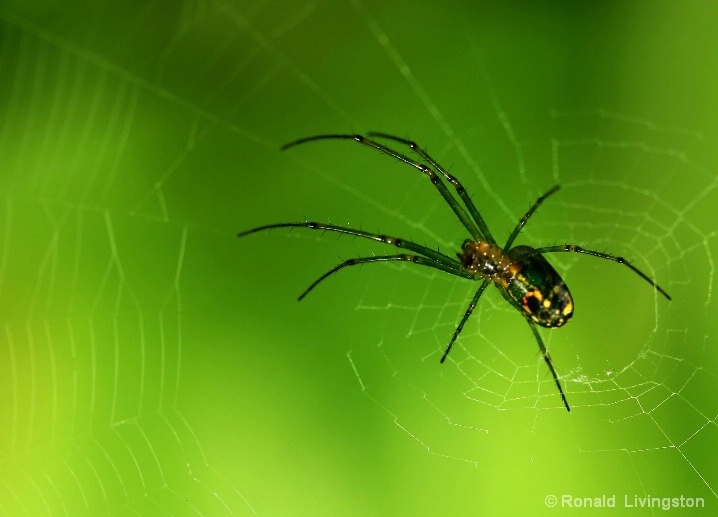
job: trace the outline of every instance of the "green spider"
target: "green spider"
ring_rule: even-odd
[[[383,133],[371,132],[370,137],[394,141],[407,146],[421,158],[418,162],[370,138],[355,134],[326,134],[299,139],[283,146],[282,150],[312,141],[336,139],[354,141],[392,157],[426,175],[472,237],[464,241],[456,259],[429,248],[404,239],[335,225],[311,222],[270,224],[239,233],[239,237],[268,229],[300,227],[316,230],[337,232],[373,240],[412,252],[393,255],[361,257],[344,261],[321,276],[298,297],[300,301],[323,280],[345,267],[375,262],[405,261],[437,269],[456,276],[481,282],[466,310],[440,360],[444,362],[487,286],[492,282],[506,300],[524,316],[532,331],[561,396],[564,406],[571,411],[550,357],[536,327],[557,328],[567,323],[573,314],[574,304],[570,291],[558,273],[542,255],[548,253],[571,252],[585,254],[613,261],[627,266],[669,300],[670,296],[648,276],[622,257],[587,249],[571,244],[556,245],[537,248],[523,245],[511,247],[521,230],[532,215],[547,198],[559,190],[558,184],[538,198],[518,223],[503,247],[498,246],[486,223],[461,183],[441,166],[413,141]],[[452,185],[463,205],[451,194],[441,177]]]

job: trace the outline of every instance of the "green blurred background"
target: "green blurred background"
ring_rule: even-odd
[[[0,515],[355,516],[384,515],[571,515],[586,511],[562,507],[561,498],[616,496],[618,509],[601,514],[656,515],[661,509],[623,508],[625,497],[702,497],[704,509],[674,508],[670,515],[714,515],[718,512],[716,311],[718,76],[716,2],[390,2],[372,1],[26,2],[6,0],[0,9],[0,478]],[[531,219],[520,242],[535,245],[571,242],[629,257],[673,295],[669,303],[624,267],[588,257],[556,255],[550,259],[572,288],[577,310],[569,326],[544,335],[574,411],[566,413],[528,328],[491,288],[446,364],[438,359],[476,284],[421,268],[372,265],[340,272],[299,304],[297,294],[342,258],[388,252],[383,246],[311,231],[278,231],[236,239],[237,231],[272,222],[320,220],[401,236],[453,253],[467,236],[427,181],[413,171],[349,142],[315,143],[280,153],[281,144],[309,134],[371,130],[411,137],[423,144],[466,185],[495,234],[502,240],[537,196],[559,182],[563,188]],[[552,494],[560,499],[556,509],[545,502]]]

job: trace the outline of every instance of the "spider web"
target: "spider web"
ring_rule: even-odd
[[[537,3],[476,6],[418,3],[411,11],[373,2],[238,2],[218,1],[131,5],[7,3],[0,11],[0,104],[1,206],[0,288],[3,318],[0,365],[0,515],[398,515],[555,513],[544,498],[616,496],[618,508],[637,497],[704,498],[705,509],[675,509],[692,515],[715,512],[718,500],[715,312],[716,201],[715,123],[709,112],[717,90],[707,59],[686,60],[683,49],[715,48],[710,14],[681,7],[657,8],[649,22],[631,6],[611,11]],[[625,267],[586,256],[559,253],[548,257],[572,289],[577,311],[567,327],[542,333],[573,410],[567,414],[528,327],[493,288],[488,288],[445,365],[438,361],[477,284],[425,268],[370,264],[338,273],[298,305],[293,299],[316,277],[347,257],[395,253],[357,239],[297,230],[235,239],[236,231],[274,222],[314,219],[395,235],[454,254],[467,234],[423,176],[350,142],[313,143],[280,154],[281,143],[316,133],[379,130],[415,139],[463,181],[497,239],[503,240],[536,197],[558,183],[562,189],[540,207],[518,241],[535,246],[569,242],[627,257],[673,295],[669,303]],[[657,508],[631,508],[637,514],[657,514]]]

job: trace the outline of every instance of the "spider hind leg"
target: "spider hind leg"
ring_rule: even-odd
[[[568,403],[557,374],[553,366],[550,356],[534,323],[527,319],[527,321],[537,341],[545,361],[549,368],[560,394],[565,407],[570,413],[570,407]]]

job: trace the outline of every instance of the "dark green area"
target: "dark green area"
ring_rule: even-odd
[[[0,11],[0,516],[73,515],[313,515],[548,515],[602,512],[548,508],[545,497],[598,498],[615,494],[618,506],[637,497],[703,497],[705,510],[674,509],[670,515],[716,515],[718,428],[715,266],[717,258],[718,4],[711,2],[381,2],[377,1],[27,2],[7,0]],[[568,242],[625,256],[667,290],[674,300],[667,301],[627,268],[591,257],[557,253],[548,258],[574,294],[575,315],[562,329],[540,330],[572,407],[567,414],[528,326],[491,286],[444,365],[438,361],[478,283],[411,264],[368,264],[339,271],[298,304],[295,299],[321,274],[349,258],[397,253],[385,244],[298,228],[236,238],[237,232],[271,223],[317,221],[400,237],[454,256],[469,235],[424,175],[352,142],[316,142],[281,152],[282,144],[313,134],[375,130],[413,139],[462,181],[498,242],[504,241],[537,196],[559,183],[562,188],[535,213],[516,243],[537,247]],[[663,509],[617,508],[614,514],[657,515]]]

